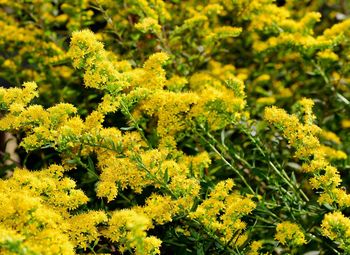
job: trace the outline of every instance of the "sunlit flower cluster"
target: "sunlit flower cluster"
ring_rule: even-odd
[[[350,219],[348,214],[350,195],[348,190],[350,107],[350,79],[349,75],[350,31],[349,4],[345,1],[319,1],[227,0],[189,1],[142,0],[20,1],[0,0],[0,132],[0,156],[0,254],[18,254],[136,254],[140,255],[173,254],[328,254],[350,254]],[[18,147],[7,149],[10,140],[16,140]]]

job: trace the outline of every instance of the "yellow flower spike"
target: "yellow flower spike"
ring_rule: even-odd
[[[220,40],[228,38],[237,37],[241,34],[242,30],[242,28],[236,27],[226,26],[222,26],[224,27],[218,27],[213,30],[214,31],[208,34],[204,39],[204,43],[208,45],[212,45],[218,40]]]
[[[318,52],[317,55],[320,59],[325,60],[332,61],[334,62],[339,60],[339,56],[333,52],[329,49],[326,49],[326,50]]]
[[[70,229],[69,216],[68,210],[75,209],[79,206],[87,202],[87,197],[79,190],[75,190],[75,181],[62,177],[63,168],[56,165],[52,165],[47,169],[32,172],[24,169],[16,169],[12,178],[0,181],[0,196],[2,201],[0,211],[0,243],[18,240],[19,248],[27,248],[31,251],[38,254],[74,254],[74,244],[67,233]],[[8,254],[7,246],[0,245],[0,253]],[[7,233],[2,232],[3,227],[7,229]],[[11,235],[14,231],[17,235]]]
[[[286,222],[279,223],[276,228],[276,232],[275,239],[281,243],[281,244],[286,245],[293,247],[300,246],[306,243],[305,236],[304,234],[298,225],[294,223],[288,222],[290,221],[284,221]]]
[[[189,173],[197,178],[199,178],[205,174],[205,169],[209,167],[211,163],[211,159],[209,155],[206,151],[204,151],[194,156],[190,156],[184,155],[181,160],[181,165],[185,165],[183,166],[187,171]]]
[[[177,196],[183,196],[181,197],[188,196],[193,198],[199,195],[200,186],[198,180],[193,178],[188,178],[184,175],[177,175],[173,176],[169,185],[169,189],[173,191]]]
[[[23,111],[25,106],[32,100],[36,97],[38,97],[38,95],[37,86],[35,82],[26,82],[22,84],[23,89],[17,88],[11,88],[7,89],[3,88],[0,88],[0,107],[3,103],[3,107],[8,108],[10,109],[12,113],[17,113]]]
[[[240,35],[242,31],[242,28],[228,26],[224,26],[222,27],[218,27],[214,29],[214,32],[219,39],[223,39],[231,37],[236,37]]]
[[[226,85],[227,86],[231,89],[233,90],[234,94],[235,97],[240,98],[245,98],[246,96],[244,89],[245,89],[244,82],[240,79],[236,77],[230,77],[229,79],[225,81]]]
[[[315,24],[321,20],[321,13],[317,12],[308,12],[300,21],[298,24],[298,28],[302,30],[306,30],[305,33],[313,34],[313,30],[312,30]]]
[[[330,131],[322,130],[320,135],[322,138],[335,143],[336,144],[341,144],[341,140],[340,139],[336,134]]]
[[[168,90],[176,92],[180,92],[188,83],[187,79],[184,77],[182,77],[175,75],[168,80],[167,80],[165,85]]]
[[[246,243],[246,240],[247,242],[249,236],[248,235],[247,233],[244,233],[240,235],[239,236],[236,241],[235,244],[236,247],[239,247]],[[228,239],[227,241],[229,241]]]
[[[144,255],[142,254],[150,254],[152,255],[161,254],[160,251],[160,247],[162,243],[162,241],[154,236],[149,236],[151,237],[146,237],[143,242],[144,248],[143,248],[144,250],[136,254]]]
[[[73,61],[73,66],[78,69],[85,69],[84,78],[85,86],[100,89],[105,89],[111,93],[116,94],[129,85],[127,77],[115,69],[112,62],[109,58],[107,53],[104,49],[103,44],[99,42],[97,36],[89,30],[81,30],[83,31],[73,32],[69,52],[69,54]]]
[[[318,199],[318,203],[321,204],[331,204],[335,202],[339,205],[340,208],[345,208],[350,206],[350,195],[346,193],[346,192],[344,189],[340,188],[331,188],[326,192],[328,193],[322,193]]]
[[[257,83],[262,83],[267,82],[271,80],[271,76],[268,74],[263,74],[259,76],[253,81]]]
[[[237,79],[231,79],[227,80],[225,85],[219,80],[205,73],[197,73],[192,76],[190,80],[190,86],[192,90],[197,92],[199,98],[196,104],[192,107],[190,117],[192,121],[195,120],[201,124],[207,123],[211,130],[216,130],[222,128],[230,123],[237,121],[241,118],[242,110],[244,109],[246,102],[244,98],[245,94],[242,91],[243,82]]]
[[[259,251],[262,247],[263,246],[263,242],[261,241],[253,241],[250,246],[250,250],[247,255],[258,255],[260,254]]]
[[[151,0],[150,1],[144,0],[133,0],[131,3],[137,7],[137,8],[143,12],[148,16],[154,19],[158,19],[158,16],[156,10],[150,7],[152,6],[149,5],[157,6],[157,5],[161,7],[164,4],[162,0],[157,1]]]
[[[120,105],[119,98],[112,97],[111,95],[107,94],[105,94],[102,99],[102,103],[101,101],[98,106],[98,111],[99,111],[103,114],[105,114],[117,111],[119,109]]]
[[[341,22],[335,24],[331,27],[326,29],[323,33],[323,36],[327,38],[331,38],[339,35],[345,33],[349,34],[350,24],[350,20],[348,19],[346,19]]]
[[[54,106],[47,109],[47,111],[49,114],[51,121],[53,125],[63,124],[64,123],[68,121],[69,116],[74,114],[78,111],[77,110],[73,105],[66,103],[59,103]]]
[[[135,28],[139,30],[144,33],[149,33],[147,32],[153,33],[159,35],[160,35],[161,31],[161,27],[158,22],[158,21],[152,18],[148,17],[143,19],[139,23],[135,24]]]
[[[97,111],[93,111],[90,115],[88,115],[85,121],[85,129],[88,130],[100,130],[103,128],[102,124],[104,120],[104,116],[105,117],[101,112]]]
[[[74,243],[76,247],[79,247],[85,250],[90,243],[95,241],[99,239],[100,234],[96,226],[97,225],[104,222],[107,222],[107,217],[105,213],[101,211],[91,211],[86,213],[75,215],[69,218],[68,221],[70,225],[69,234],[70,238]]]
[[[246,198],[234,194],[225,199],[226,209],[226,213],[222,218],[225,222],[225,219],[228,220],[233,217],[234,218],[238,218],[242,216],[243,215],[247,215],[251,213],[255,208],[256,206],[254,202],[249,198],[244,197]]]
[[[302,112],[304,115],[304,120],[305,124],[313,124],[314,121],[316,117],[315,116],[313,113],[312,109],[314,105],[314,102],[310,99],[304,98],[300,100],[298,102],[302,108]]]
[[[346,253],[350,253],[350,219],[346,217],[340,212],[335,212],[326,214],[323,220],[321,225],[322,229],[322,234],[330,239],[339,243],[339,247],[343,249]]]
[[[84,30],[76,32],[72,33],[70,48],[69,53],[73,59],[73,66],[76,68],[81,68],[85,66],[90,67],[91,65],[95,65],[95,62],[102,58],[104,53],[103,46],[102,42],[98,42],[97,38],[93,32],[89,30]]]
[[[156,53],[150,56],[148,60],[144,63],[143,68],[144,73],[143,75],[138,82],[140,85],[150,89],[162,89],[165,85],[166,82],[165,71],[162,67],[166,62],[169,58],[169,55],[163,52],[159,52],[161,53]]]
[[[322,188],[326,190],[330,188],[334,188],[338,186],[341,182],[341,178],[336,168],[329,165],[322,169],[326,172],[325,173],[319,176],[316,176],[310,179],[310,183],[313,189],[315,189]]]
[[[153,193],[150,197],[146,198],[146,202],[145,206],[139,208],[135,208],[135,210],[145,214],[157,224],[161,225],[172,221],[173,216],[180,210],[170,196],[164,196]]]
[[[157,134],[161,139],[160,144],[171,144],[174,149],[175,146],[175,135],[179,132],[186,129],[187,125],[186,118],[190,110],[192,105],[195,104],[199,97],[194,93],[178,93],[167,91],[160,90],[156,90],[152,96],[148,99],[142,101],[140,105],[137,109],[142,112],[146,115],[158,118],[157,129]]]
[[[174,30],[174,33],[177,34],[184,32],[186,30],[190,30],[194,28],[199,26],[208,21],[208,17],[204,15],[200,14],[196,14],[191,18],[185,20],[182,26],[178,27]]]
[[[243,232],[247,225],[240,218],[252,212],[256,205],[253,201],[246,197],[236,194],[230,194],[234,184],[232,179],[227,179],[229,180],[219,182],[210,193],[208,198],[201,203],[196,209],[196,211],[190,213],[188,218],[194,219],[202,223],[208,230],[216,233],[224,243],[234,248],[243,244],[247,239],[247,234]],[[236,242],[232,242],[233,238],[236,238]]]
[[[123,246],[133,248],[136,254],[159,254],[159,248],[161,244],[161,241],[155,237],[151,236],[147,236],[146,232],[152,225],[151,220],[143,214],[139,214],[133,210],[127,209],[123,209],[125,210],[116,211],[113,213],[111,218],[108,223],[109,227],[103,233],[104,236],[108,238],[112,241],[120,244],[123,250]]]
[[[313,174],[313,176],[309,181],[313,189],[322,189],[324,193],[321,194],[318,200],[319,204],[326,203],[332,204],[335,203],[342,207],[348,205],[348,196],[345,191],[340,192],[341,177],[337,169],[330,164],[329,159],[336,158],[341,159],[346,157],[345,153],[341,152],[320,144],[319,140],[317,136],[321,134],[322,135],[320,128],[313,124],[314,116],[312,111],[313,101],[308,99],[303,99],[299,102],[302,107],[301,111],[304,113],[304,124],[300,122],[298,118],[294,115],[288,115],[284,110],[276,108],[277,107],[266,108],[264,117],[268,122],[272,123],[283,132],[283,135],[288,139],[290,143],[296,150],[295,156],[300,159],[306,159],[307,163],[304,163],[302,168],[306,172]],[[307,160],[310,156],[314,158],[309,161]]]
[[[307,163],[304,163],[302,166],[303,171],[307,172],[308,173],[313,173],[325,168],[326,167],[329,165],[329,162],[323,157],[319,158],[314,159]]]
[[[265,105],[272,105],[276,102],[276,98],[274,96],[271,96],[267,97],[261,97],[256,100],[257,105],[258,104]]]

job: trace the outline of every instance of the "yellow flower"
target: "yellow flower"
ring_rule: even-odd
[[[276,228],[277,234],[276,232],[275,239],[278,241],[282,244],[294,247],[294,246],[298,246],[302,245],[306,243],[305,236],[304,234],[298,225],[294,223],[288,222],[290,221],[284,221],[286,222],[279,223]]]
[[[331,141],[337,144],[340,144],[341,142],[340,138],[334,133],[330,131],[322,130],[321,134],[320,134],[322,138],[326,139],[327,140]]]
[[[218,234],[222,241],[233,247],[237,247],[244,243],[247,238],[247,234],[243,232],[247,225],[240,219],[244,216],[252,212],[255,207],[255,203],[248,198],[237,194],[230,194],[234,184],[232,179],[226,179],[228,180],[219,182],[210,193],[208,198],[203,201],[196,209],[195,211],[190,213],[188,217],[191,219],[195,219],[203,224],[208,230]],[[236,243],[229,242],[236,237],[237,233],[239,233],[238,239]]]
[[[85,250],[91,242],[98,241],[100,234],[96,226],[97,225],[107,221],[107,217],[105,213],[101,211],[91,211],[86,213],[75,215],[69,218],[68,221],[70,225],[69,231],[69,235],[71,240],[76,246],[84,249]]]
[[[253,241],[250,246],[250,250],[247,255],[259,255],[259,252],[258,251],[262,248],[263,244],[263,242],[261,241]]]
[[[327,237],[339,243],[339,247],[343,249],[344,249],[345,253],[349,253],[350,251],[350,219],[346,217],[340,212],[335,212],[326,214],[323,220],[321,225],[322,229],[322,234]]]
[[[27,104],[33,99],[38,96],[37,86],[35,82],[26,82],[22,84],[23,89],[17,88],[12,88],[6,89],[1,87],[0,90],[0,107],[10,108],[11,112],[13,113],[22,111]],[[13,106],[11,105],[16,104]]]
[[[151,32],[151,33],[160,34],[161,32],[161,27],[156,19],[148,17],[143,19],[139,23],[135,24],[135,28],[139,30],[144,33]]]
[[[317,189],[321,188],[324,192],[320,196],[318,200],[319,203],[336,203],[342,207],[348,205],[349,201],[346,193],[338,188],[341,183],[341,178],[337,169],[330,164],[329,159],[342,159],[346,158],[346,154],[344,152],[335,150],[331,148],[320,144],[317,135],[322,134],[322,130],[320,128],[313,124],[314,116],[312,111],[313,101],[305,98],[298,103],[302,107],[301,111],[304,115],[303,118],[305,123],[303,125],[296,115],[288,115],[284,110],[273,107],[265,109],[265,114],[264,118],[268,121],[272,123],[277,127],[282,130],[284,136],[288,139],[290,144],[297,149],[295,156],[300,159],[306,159],[307,163],[303,163],[303,171],[313,174],[313,177],[309,180],[312,188]],[[314,157],[311,161],[309,157]]]
[[[172,217],[180,210],[170,196],[164,196],[156,194],[152,194],[151,196],[146,199],[146,203],[144,207],[135,210],[142,212],[149,217],[149,218],[154,220],[157,224],[161,225],[172,221]]]
[[[123,88],[128,86],[127,77],[125,76],[114,68],[113,63],[108,57],[107,53],[104,49],[103,44],[97,40],[97,36],[89,30],[81,30],[83,31],[74,32],[72,36],[69,53],[73,61],[73,66],[78,69],[85,69],[84,78],[85,86],[100,89],[105,89],[113,94],[120,92]]]
[[[256,100],[256,103],[264,105],[271,105],[275,103],[276,102],[276,98],[273,96],[269,96],[271,97],[261,97]]]
[[[81,198],[75,189],[75,185],[74,181],[62,177],[63,168],[53,164],[51,168],[33,172],[23,169],[16,169],[12,178],[0,181],[0,198],[2,202],[0,206],[0,243],[12,244],[16,246],[17,251],[25,249],[36,254],[74,254],[74,244],[67,233],[69,229],[69,223],[67,219],[69,216],[69,210],[74,209],[78,206],[87,202],[86,197]],[[8,245],[1,246],[0,250],[1,254],[11,254],[7,249]]]
[[[159,248],[161,244],[161,241],[155,237],[151,236],[148,237],[146,232],[152,225],[150,220],[145,215],[137,213],[133,210],[124,209],[126,210],[115,211],[109,221],[108,225],[109,225],[108,229],[103,232],[104,236],[108,238],[114,242],[120,243],[120,249],[123,249],[123,246],[129,247],[135,250],[135,254],[159,254]]]
[[[339,59],[338,55],[333,52],[329,49],[326,49],[326,50],[318,52],[317,55],[319,58],[323,60],[338,61]]]
[[[98,41],[94,33],[89,30],[81,30],[83,31],[74,32],[72,35],[70,47],[70,54],[73,59],[73,66],[76,68],[81,68],[85,65],[89,66],[94,65],[98,57],[102,57],[104,53],[103,48],[103,44]]]

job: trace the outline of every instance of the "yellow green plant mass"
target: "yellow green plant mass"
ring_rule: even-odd
[[[350,37],[350,2],[338,0],[202,0],[71,0],[0,0],[0,129],[2,137],[7,137],[0,145],[0,254],[42,255],[89,254],[219,254],[350,254],[350,159]],[[9,133],[19,144],[14,155],[7,150]]]

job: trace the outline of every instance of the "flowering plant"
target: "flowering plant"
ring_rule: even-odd
[[[345,187],[349,185],[349,158],[350,54],[350,5],[345,1],[323,1],[221,0],[199,1],[125,0],[121,1],[99,0],[46,0],[14,1],[0,0],[0,77],[4,86],[0,87],[0,130],[12,134],[18,140],[17,159],[3,146],[0,163],[0,254],[297,254],[350,254],[350,196]]]

